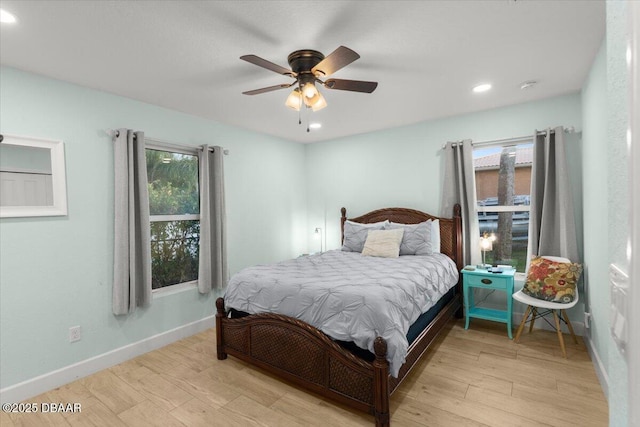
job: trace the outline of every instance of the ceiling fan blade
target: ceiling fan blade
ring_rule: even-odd
[[[334,79],[329,79],[324,82],[324,86],[330,89],[353,91],[355,92],[372,93],[376,89],[378,84],[377,82],[361,81],[356,80]]]
[[[259,89],[243,92],[242,93],[246,95],[255,95],[264,93],[290,87],[297,82],[294,82],[290,84],[284,84],[276,85]]]
[[[261,67],[275,72],[283,75],[287,75],[292,77],[296,74],[292,70],[282,67],[276,64],[259,57],[255,55],[245,55],[240,57],[240,59],[244,60],[253,64]]]
[[[333,74],[333,73],[360,58],[359,54],[352,50],[344,46],[341,46],[327,56],[312,69],[313,73],[319,72],[326,76]]]

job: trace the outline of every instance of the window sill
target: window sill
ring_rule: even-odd
[[[188,291],[192,289],[197,289],[197,281],[189,281],[191,282],[186,282],[152,290],[152,295],[154,299],[163,297],[183,292]]]

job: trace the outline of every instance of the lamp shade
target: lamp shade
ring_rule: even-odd
[[[309,99],[310,100],[314,99],[318,94],[318,91],[315,85],[312,81],[309,81],[302,86],[302,93],[304,97]]]
[[[288,97],[285,103],[286,106],[295,110],[298,111],[301,109],[302,101],[302,95],[299,88],[295,88]]]
[[[492,251],[492,242],[491,238],[480,237],[480,247],[482,251]]]
[[[327,103],[325,99],[322,94],[318,91],[318,98],[316,102],[312,105],[311,106],[313,112],[318,111],[326,107]]]
[[[493,249],[492,244],[496,239],[496,237],[494,233],[488,234],[486,231],[480,238],[480,247],[482,251],[492,251]]]

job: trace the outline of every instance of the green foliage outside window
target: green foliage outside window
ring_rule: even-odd
[[[149,149],[146,152],[150,213],[152,217],[151,228],[152,282],[153,289],[189,281],[196,280],[198,274],[199,220],[187,220],[153,221],[153,215],[176,215],[199,214],[198,160],[196,156]]]
[[[196,156],[148,149],[146,153],[148,182],[149,187],[150,215],[156,215],[199,214],[198,160]]]
[[[198,279],[199,221],[195,221],[182,221],[152,222],[151,227],[152,277],[152,288],[154,289]]]

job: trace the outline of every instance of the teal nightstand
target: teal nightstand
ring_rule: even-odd
[[[471,318],[477,318],[499,322],[506,323],[509,338],[512,339],[512,296],[514,289],[514,281],[515,269],[504,270],[502,273],[491,273],[486,270],[476,268],[472,266],[467,266],[462,270],[463,278],[463,285],[464,303],[466,316],[465,329],[468,329]],[[498,310],[479,307],[475,307],[473,288],[478,288],[504,291],[507,295],[507,306],[506,310]]]

